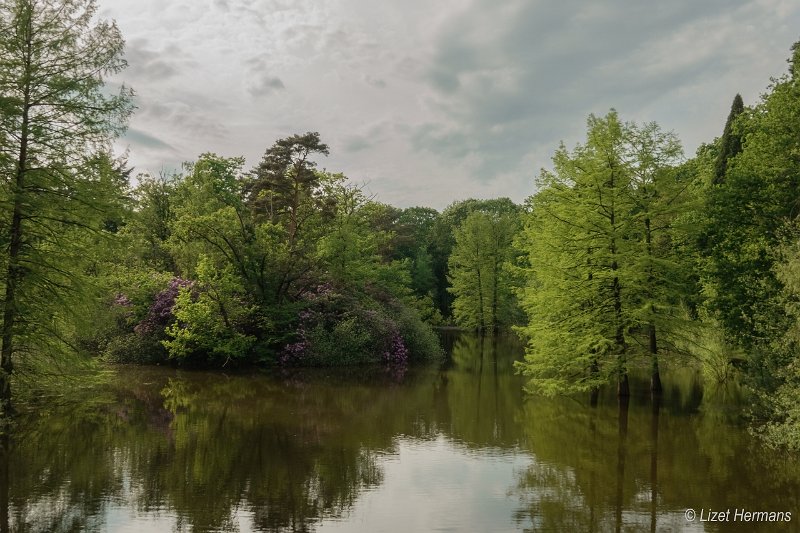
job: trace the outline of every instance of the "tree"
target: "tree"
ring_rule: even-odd
[[[436,289],[436,280],[433,269],[433,259],[431,253],[431,239],[433,227],[439,215],[435,209],[417,206],[404,209],[398,216],[395,233],[395,251],[398,259],[411,259],[412,288],[417,296],[433,299]]]
[[[166,246],[171,234],[170,225],[174,217],[174,205],[179,176],[168,177],[162,174],[156,178],[145,174],[138,176],[138,185],[134,192],[134,198],[136,207],[125,233],[139,242],[138,256],[148,265],[160,270],[164,270],[176,273],[177,268]]]
[[[285,233],[281,227],[268,221],[256,225],[250,211],[244,203],[242,190],[244,182],[242,175],[243,157],[227,158],[205,153],[195,163],[185,165],[189,172],[177,186],[175,205],[171,208],[175,216],[169,227],[171,252],[181,274],[194,280],[201,257],[205,257],[215,269],[223,271],[230,266],[242,282],[246,291],[263,308],[274,304],[279,298],[279,271],[288,258],[285,241]]]
[[[730,337],[747,349],[768,343],[786,329],[786,315],[776,299],[781,291],[781,284],[775,274],[776,251],[784,229],[799,214],[800,164],[797,154],[800,149],[800,74],[796,71],[800,61],[800,47],[794,45],[790,73],[775,81],[771,89],[753,109],[745,110],[734,123],[734,129],[744,140],[741,152],[728,161],[724,181],[711,187],[708,193],[708,259],[705,270],[704,289],[708,295],[707,306],[718,319]]]
[[[290,246],[294,246],[303,221],[300,211],[304,201],[312,197],[319,182],[319,175],[313,170],[316,165],[310,158],[313,153],[328,155],[328,146],[320,141],[319,132],[309,132],[302,135],[297,134],[278,140],[266,152],[260,164],[254,169],[253,176],[247,188],[249,202],[255,213],[275,223],[281,218],[285,216]]]
[[[632,219],[632,236],[636,244],[630,280],[633,288],[634,323],[644,326],[647,332],[647,349],[651,358],[651,390],[658,394],[662,391],[658,358],[659,351],[658,332],[667,332],[667,342],[680,327],[681,318],[684,314],[681,307],[688,294],[689,283],[681,259],[676,252],[673,240],[676,221],[686,209],[689,179],[680,179],[675,169],[682,156],[680,143],[674,134],[662,132],[658,124],[652,122],[642,126],[628,125],[625,136],[627,149],[626,164],[632,174],[631,193],[634,209],[630,215]]]
[[[315,162],[310,159],[313,154],[328,155],[328,146],[320,141],[319,133],[309,132],[302,135],[297,134],[276,141],[266,152],[261,162],[244,183],[244,196],[256,224],[261,225],[265,222],[284,229],[287,259],[277,277],[277,298],[278,302],[298,296],[308,288],[303,280],[308,280],[316,267],[313,256],[316,242],[324,231],[324,222],[332,218],[335,210],[334,197],[327,193],[329,174],[317,171]]]
[[[623,125],[613,110],[604,118],[588,117],[587,145],[578,147],[570,154],[562,144],[553,159],[554,172],[543,171],[538,182],[540,191],[532,200],[532,214],[527,224],[524,242],[528,245],[529,283],[521,292],[522,304],[531,321],[523,330],[529,340],[522,372],[532,378],[533,386],[549,394],[563,390],[593,390],[613,378],[617,378],[619,395],[628,395],[626,332],[632,324],[624,304],[624,259],[628,256],[630,221],[627,215],[634,209],[630,193],[631,177],[624,165]]]
[[[715,163],[714,178],[714,184],[720,184],[724,181],[729,161],[741,152],[742,148],[742,141],[741,134],[735,130],[734,125],[738,116],[744,112],[744,105],[741,96],[737,93],[734,98],[729,114],[724,127],[723,134],[720,140],[720,149]]]
[[[122,132],[132,108],[130,91],[123,87],[117,95],[110,95],[105,88],[103,76],[121,71],[127,63],[122,59],[123,39],[114,23],[93,21],[95,6],[94,0],[12,0],[0,4],[0,172],[3,212],[9,214],[0,227],[4,248],[2,261],[4,290],[0,358],[0,411],[5,415],[10,411],[12,358],[22,350],[32,351],[51,321],[37,315],[37,305],[58,300],[68,291],[75,289],[80,269],[74,269],[76,234],[102,231],[104,204],[96,193],[102,177],[91,162],[97,154],[108,150],[112,138]]]
[[[674,135],[662,133],[654,122],[641,127],[622,123],[614,110],[601,119],[590,115],[586,144],[569,152],[562,146],[554,155],[554,172],[543,171],[539,180],[540,191],[530,200],[531,212],[517,246],[525,255],[523,270],[527,275],[527,284],[520,291],[522,305],[530,319],[523,331],[529,340],[522,372],[531,377],[533,386],[546,392],[590,390],[595,395],[599,386],[616,378],[620,397],[629,394],[627,371],[630,360],[639,354],[651,357],[653,368],[653,390],[659,390],[657,329],[663,345],[672,346],[681,326],[678,318],[683,296],[683,274],[673,249],[672,226],[681,208],[686,188],[671,169],[682,152]]]
[[[498,216],[506,214],[515,216],[519,214],[519,206],[508,198],[499,198],[486,200],[469,199],[454,202],[446,208],[433,222],[429,234],[433,273],[436,278],[436,290],[435,299],[441,313],[446,317],[451,316],[454,294],[448,290],[449,282],[449,258],[455,245],[455,230],[460,226],[470,213],[477,211]]]
[[[492,215],[478,211],[471,212],[455,232],[455,245],[449,259],[450,287],[449,291],[454,294],[453,315],[459,325],[475,328],[480,331],[496,330],[505,325],[509,325],[512,295],[504,267],[509,258],[515,226],[515,218],[511,215]]]

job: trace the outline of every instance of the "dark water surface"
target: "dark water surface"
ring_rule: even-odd
[[[450,357],[444,362],[407,371],[404,376],[375,372],[295,371],[279,377],[240,376],[133,367],[115,368],[112,384],[92,391],[68,408],[49,408],[22,419],[10,452],[0,460],[0,531],[109,531],[113,532],[188,531],[475,531],[800,531],[800,467],[797,461],[762,448],[738,421],[732,393],[703,391],[699,376],[684,368],[665,373],[665,400],[653,406],[644,381],[632,380],[634,395],[626,412],[609,390],[594,409],[584,399],[524,397],[521,378],[513,374],[513,361],[521,356],[521,347],[510,338],[481,341],[473,336],[446,337]],[[771,523],[734,521],[736,510],[791,512],[791,522]],[[726,523],[708,522],[709,513],[731,509]],[[695,509],[695,521],[685,519],[688,508]]]

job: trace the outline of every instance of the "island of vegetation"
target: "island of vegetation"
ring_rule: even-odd
[[[624,122],[616,110],[588,118],[585,142],[557,149],[550,170],[542,170],[523,206],[506,198],[457,200],[441,212],[425,207],[398,208],[379,202],[339,173],[320,168],[330,149],[316,131],[266,141],[263,159],[251,169],[242,158],[203,153],[176,173],[139,174],[110,149],[135,109],[132,89],[112,91],[103,78],[125,69],[123,36],[112,22],[96,21],[94,0],[16,0],[0,4],[0,307],[0,416],[13,416],[12,390],[35,390],[39,379],[78,360],[272,370],[290,366],[382,365],[392,370],[442,356],[434,326],[455,326],[487,334],[513,327],[526,341],[526,358],[517,365],[533,393],[587,393],[594,399],[602,386],[615,386],[621,398],[630,394],[628,371],[637,365],[649,368],[652,393],[661,395],[660,367],[674,360],[703,366],[710,380],[742,379],[757,400],[752,426],[773,445],[800,448],[799,348],[800,334],[800,45],[792,48],[789,73],[775,80],[760,100],[747,107],[737,94],[720,137],[700,146],[694,157],[685,158],[678,137],[654,124]]]

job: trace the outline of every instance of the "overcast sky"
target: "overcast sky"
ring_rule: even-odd
[[[138,108],[119,147],[128,148],[135,170],[157,173],[210,151],[227,156],[244,155],[250,169],[277,138],[317,130],[332,152],[319,166],[344,173],[384,202],[399,206],[426,205],[441,209],[457,198],[508,196],[519,202],[533,192],[533,180],[562,140],[570,147],[584,139],[586,115],[616,108],[624,120],[655,121],[678,134],[689,157],[700,143],[719,136],[736,91],[749,106],[767,89],[770,77],[785,74],[790,45],[800,38],[800,3],[795,0],[608,0],[604,1],[548,0],[509,1],[469,0],[98,0],[100,17],[116,19],[127,42],[128,69],[114,80],[134,87]]]

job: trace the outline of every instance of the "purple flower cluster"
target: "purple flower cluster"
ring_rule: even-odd
[[[137,334],[144,335],[152,333],[158,329],[165,327],[172,321],[173,317],[172,311],[177,297],[181,288],[189,288],[193,286],[195,282],[176,277],[171,280],[168,287],[160,292],[156,295],[147,315],[134,329]]]
[[[114,300],[114,305],[121,307],[132,307],[133,305],[127,296],[123,293],[117,293]]]
[[[286,366],[290,365],[303,358],[305,355],[309,346],[307,340],[303,339],[300,341],[286,345],[281,351],[278,361],[281,365]]]
[[[392,366],[407,366],[409,353],[404,341],[399,332],[395,330],[392,334],[389,347],[383,354],[383,359],[386,364]]]
[[[330,283],[326,282],[318,285],[310,292],[304,294],[304,299],[309,301],[313,301],[330,295],[334,293],[333,287]]]
[[[314,313],[310,309],[305,309],[299,313],[300,322],[296,333],[299,340],[293,343],[286,345],[281,351],[279,355],[278,362],[284,366],[288,366],[302,359],[306,354],[309,347],[309,343],[307,339],[306,328],[314,317]]]
[[[391,378],[394,382],[402,382],[408,368],[408,360],[409,352],[402,337],[396,329],[392,334],[389,349],[384,352],[383,359],[385,366],[384,370]]]

